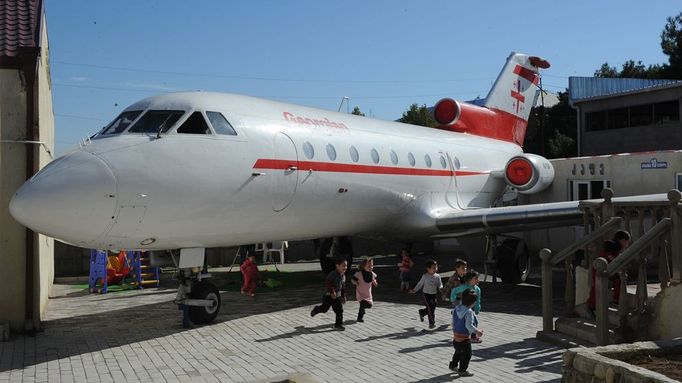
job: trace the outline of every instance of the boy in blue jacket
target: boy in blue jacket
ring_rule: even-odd
[[[453,311],[453,318],[452,322],[453,332],[453,347],[455,351],[449,366],[450,370],[457,371],[460,377],[467,377],[474,375],[468,371],[468,366],[472,356],[471,339],[471,335],[475,335],[479,338],[483,333],[477,328],[478,321],[472,308],[476,301],[476,295],[472,290],[467,290],[462,293],[461,303]]]

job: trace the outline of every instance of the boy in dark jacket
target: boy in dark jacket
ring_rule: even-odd
[[[329,309],[331,307],[335,313],[335,323],[334,327],[339,330],[345,330],[343,323],[343,303],[345,303],[345,274],[347,267],[347,262],[343,259],[337,259],[335,263],[335,270],[329,273],[325,281],[325,293],[323,296],[322,304],[314,307],[310,314],[312,318],[319,313],[326,313]]]

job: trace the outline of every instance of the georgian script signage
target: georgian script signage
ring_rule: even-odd
[[[641,165],[641,169],[666,169],[668,166],[668,162],[664,161],[659,161],[655,158],[653,158],[648,162],[642,162]]]

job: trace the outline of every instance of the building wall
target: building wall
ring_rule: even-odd
[[[555,169],[555,178],[551,186],[539,194],[519,196],[519,204],[529,204],[564,201],[570,200],[569,187],[571,181],[596,181],[605,180],[609,181],[616,197],[649,194],[665,193],[676,187],[676,173],[682,173],[682,151],[662,151],[658,152],[573,158],[550,160]],[[582,236],[582,227],[576,227],[539,230],[526,233],[526,240],[532,251],[538,251],[543,247],[547,247],[555,251],[559,251]],[[652,159],[656,159],[658,168],[645,168],[651,166]],[[599,193],[595,193],[591,198],[600,198]],[[666,167],[662,167],[664,162]]]
[[[11,329],[24,329],[26,288],[25,288],[26,230],[10,216],[8,207],[11,199],[15,192],[26,180],[26,150],[33,150],[39,169],[51,161],[54,148],[54,125],[49,66],[49,52],[44,16],[42,22],[41,52],[39,58],[37,78],[38,96],[36,100],[36,123],[38,131],[38,139],[46,144],[40,145],[12,142],[2,142],[0,152],[0,239],[0,278],[3,287],[0,291],[0,321],[9,321]],[[18,69],[0,69],[0,139],[4,141],[26,141],[26,80]],[[53,239],[40,235],[36,235],[35,247],[34,272],[33,326],[38,328],[47,303],[54,276]]]
[[[8,206],[12,196],[25,180],[26,144],[2,143],[0,154],[0,237],[0,277],[3,287],[0,291],[0,321],[10,321],[10,327],[16,329],[23,328],[25,290],[24,286],[25,282],[25,228],[19,224],[10,216]],[[19,70],[0,69],[0,140],[21,140],[25,138],[26,100],[26,93],[22,83]]]
[[[578,109],[582,148],[581,155],[589,156],[616,153],[682,149],[682,120],[668,123],[635,127],[594,131],[585,131],[586,113],[661,102],[678,99],[682,109],[682,86],[653,91],[643,91],[639,93],[590,101],[586,101],[575,104]]]
[[[32,149],[37,153],[38,168],[42,168],[53,159],[54,147],[54,120],[50,71],[49,64],[49,48],[46,23],[44,15],[42,21],[41,52],[38,64],[38,115],[39,140],[46,144],[40,146],[34,145]],[[54,240],[43,235],[37,234],[38,260],[36,270],[38,274],[35,279],[38,291],[37,295],[38,301],[36,310],[40,313],[39,317],[42,319],[52,287],[54,276]]]

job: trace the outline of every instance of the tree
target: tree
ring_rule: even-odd
[[[657,64],[646,67],[641,61],[627,60],[622,66],[621,72],[617,70],[616,67],[612,67],[606,62],[594,73],[594,77],[609,78],[638,78],[653,79],[661,77],[662,66]]]
[[[612,67],[607,63],[609,62],[606,62],[601,65],[601,67],[594,73],[594,77],[607,78],[613,78],[618,77],[618,71],[616,67]]]
[[[556,158],[569,157],[574,155],[575,140],[572,138],[559,132],[559,130],[554,130],[554,136],[548,140],[549,149],[551,158]]]
[[[404,123],[423,126],[430,127],[435,127],[439,124],[435,120],[432,113],[425,105],[419,106],[416,103],[411,105],[407,111],[403,113],[402,117],[398,121]]]
[[[663,53],[667,55],[669,59],[668,64],[663,66],[663,73],[667,78],[674,79],[682,79],[682,12],[674,17],[668,17],[667,22],[661,34],[661,46]]]
[[[351,113],[351,114],[361,116],[365,116],[365,114],[361,112],[359,107],[357,106],[356,105]]]

